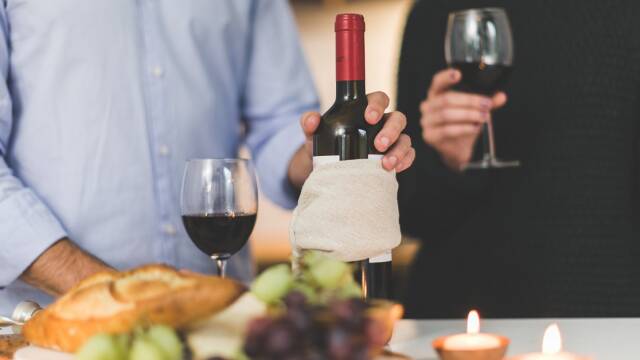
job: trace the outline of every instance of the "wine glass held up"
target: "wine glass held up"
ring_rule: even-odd
[[[258,194],[255,174],[251,161],[243,159],[196,159],[187,161],[183,179],[181,195],[181,212],[185,228],[189,236],[196,246],[216,262],[218,275],[224,277],[226,261],[246,244],[255,224],[258,206]]]
[[[459,91],[490,96],[503,89],[513,68],[514,56],[514,49],[511,28],[506,12],[500,8],[481,8],[457,11],[449,14],[447,30],[445,41],[445,55],[448,65],[460,71],[462,75],[462,81],[454,88]],[[469,163],[464,169],[481,169],[515,167],[521,164],[517,161],[502,161],[496,157],[493,129],[491,119],[483,125],[483,144],[484,154],[481,160]]]

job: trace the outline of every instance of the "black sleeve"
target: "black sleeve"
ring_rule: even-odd
[[[421,115],[419,109],[420,104],[425,98],[433,75],[446,67],[444,56],[444,40],[448,12],[444,5],[444,1],[417,1],[409,16],[405,29],[399,66],[398,85],[398,110],[406,114],[408,119],[406,132],[412,139],[417,155],[414,166],[397,176],[400,183],[399,198],[402,229],[406,234],[420,238],[426,243],[433,245],[451,236],[451,232],[458,227],[471,213],[474,209],[473,205],[482,194],[487,182],[486,174],[478,172],[474,174],[459,174],[449,170],[443,163],[437,151],[423,141],[420,123]]]

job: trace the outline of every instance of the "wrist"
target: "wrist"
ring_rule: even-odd
[[[107,264],[80,249],[68,239],[64,238],[55,243],[39,256],[20,277],[23,281],[48,293],[55,296],[63,294],[80,281],[85,278],[98,272],[113,270]]]
[[[310,174],[312,170],[313,166],[313,159],[305,144],[296,151],[289,164],[288,171],[288,177],[289,181],[293,187],[297,189],[301,189],[304,183]]]

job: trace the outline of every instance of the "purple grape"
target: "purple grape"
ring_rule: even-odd
[[[356,330],[364,329],[366,303],[359,299],[351,299],[347,300],[337,301],[331,304],[331,312],[336,316],[338,322]]]
[[[259,355],[264,347],[265,339],[270,329],[274,322],[273,318],[265,317],[261,317],[253,320],[249,323],[243,349],[246,354],[251,357]]]
[[[302,293],[298,291],[293,291],[284,297],[283,301],[287,307],[287,308],[292,309],[294,309],[305,308],[308,304],[306,296]]]
[[[290,325],[283,319],[278,319],[270,329],[266,339],[265,347],[266,353],[273,356],[278,355],[283,356],[296,349],[297,344],[295,340],[296,336],[296,333]]]
[[[313,323],[313,319],[310,312],[299,309],[289,309],[287,313],[285,314],[285,318],[292,327],[297,331],[303,333],[308,333]]]
[[[340,328],[336,328],[331,331],[328,338],[328,354],[332,360],[338,360],[349,359],[350,356],[353,350],[351,347],[350,336],[345,330]]]

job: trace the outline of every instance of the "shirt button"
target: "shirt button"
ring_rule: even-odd
[[[173,236],[177,234],[177,231],[174,225],[169,223],[167,223],[163,225],[163,232],[168,235]]]
[[[154,74],[152,75],[158,78],[162,77],[164,74],[164,70],[161,66],[157,65],[151,69],[151,73]]]
[[[164,144],[159,146],[158,151],[161,156],[168,156],[170,152],[170,150],[168,146]]]

